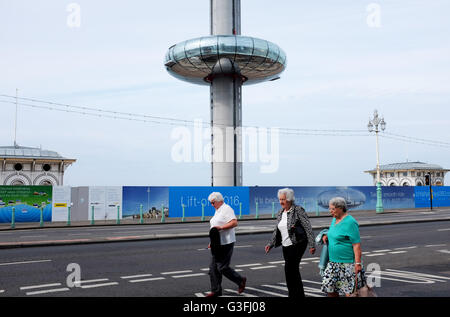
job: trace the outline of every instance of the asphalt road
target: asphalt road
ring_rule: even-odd
[[[45,228],[22,229],[11,230],[5,224],[0,231],[0,248],[20,247],[25,246],[79,244],[103,242],[113,242],[133,240],[144,240],[178,238],[207,237],[209,229],[209,221],[203,222],[188,222],[182,223],[118,225],[99,226],[53,227],[48,224]],[[450,220],[450,208],[445,208],[433,211],[423,210],[413,211],[409,210],[377,214],[373,212],[351,212],[357,220],[361,226],[376,224],[389,224],[416,221]],[[270,232],[277,221],[271,219],[248,220],[240,220],[236,230],[237,234],[248,234],[260,232]],[[313,228],[319,229],[328,227],[331,221],[331,217],[309,217]]]
[[[202,297],[209,291],[209,278],[207,270],[211,252],[207,249],[208,237],[165,240],[133,241],[122,242],[4,249],[0,251],[0,297],[72,296],[79,297],[106,296],[155,297]],[[370,265],[380,271],[371,272],[373,280],[380,283],[376,290],[380,297],[450,296],[450,221],[433,222],[370,226],[361,226],[363,259],[366,269]],[[281,249],[274,249],[266,256],[263,251],[265,243],[271,236],[267,233],[239,235],[231,264],[248,278],[247,289],[240,297],[283,297],[287,295]],[[321,280],[317,266],[320,248],[314,256],[306,253],[300,266],[307,296],[323,296],[319,289]],[[237,286],[224,278],[224,296],[236,296]],[[80,272],[81,282],[74,284],[76,272]]]

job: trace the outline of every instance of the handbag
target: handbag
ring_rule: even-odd
[[[377,295],[372,287],[369,287],[365,281],[365,279],[362,279],[363,282],[364,280],[364,285],[360,288],[358,290],[358,280],[357,275],[359,274],[356,274],[355,277],[355,288],[354,292],[349,295],[351,297],[377,297]]]
[[[296,226],[295,227],[295,233],[297,242],[304,242],[302,241],[307,240],[307,236],[305,231],[300,221],[298,221]]]

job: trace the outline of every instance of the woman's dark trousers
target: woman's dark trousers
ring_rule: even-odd
[[[285,274],[288,291],[288,297],[293,298],[305,297],[304,290],[299,266],[302,257],[306,249],[307,245],[307,240],[285,248],[283,245],[283,255],[285,262]]]

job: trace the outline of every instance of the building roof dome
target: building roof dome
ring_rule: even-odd
[[[16,146],[0,146],[0,158],[18,158],[41,159],[66,159],[58,153],[54,151],[46,150],[41,148],[27,147],[15,145]]]
[[[404,162],[402,163],[395,163],[383,165],[380,165],[380,171],[384,171],[411,170],[440,170],[447,171],[449,170],[445,169],[439,165],[435,164],[430,164],[422,162]],[[376,172],[376,168],[375,168],[365,172]]]

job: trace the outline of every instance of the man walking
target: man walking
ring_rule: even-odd
[[[235,241],[236,241],[234,227],[237,227],[237,219],[233,210],[229,205],[225,203],[222,194],[218,192],[214,192],[209,195],[208,200],[214,207],[216,211],[210,222],[210,236],[213,236],[214,232],[218,232],[220,236],[220,244],[217,238],[217,245],[212,246],[210,243],[209,247],[213,248],[212,256],[209,271],[211,286],[211,292],[206,295],[206,297],[216,297],[222,295],[222,277],[223,275],[238,285],[238,294],[242,293],[245,289],[246,281],[246,277],[243,277],[230,267],[230,263]],[[213,243],[213,238],[210,242]]]

